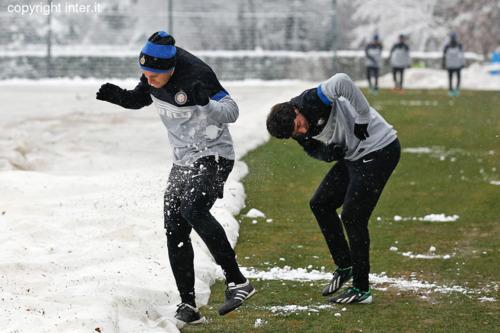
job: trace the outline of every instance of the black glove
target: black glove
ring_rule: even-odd
[[[110,102],[115,104],[119,104],[121,100],[122,92],[123,94],[123,89],[115,85],[110,83],[106,83],[101,86],[99,90],[96,94],[96,99]]]
[[[363,141],[364,140],[369,137],[368,130],[367,132],[368,124],[359,124],[355,123],[354,128],[354,133],[357,138]]]
[[[209,94],[205,87],[203,83],[199,81],[198,81],[193,84],[192,89],[193,90],[192,95],[193,101],[196,105],[205,106],[209,103]]]
[[[345,156],[345,147],[341,145],[338,145],[334,144],[332,150],[332,157],[334,161],[338,161],[343,159]]]

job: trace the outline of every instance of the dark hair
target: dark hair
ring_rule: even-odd
[[[296,117],[296,113],[293,105],[289,102],[285,102],[277,104],[272,107],[267,119],[266,123],[267,129],[271,136],[281,139],[290,138],[292,135],[294,127],[294,121]]]

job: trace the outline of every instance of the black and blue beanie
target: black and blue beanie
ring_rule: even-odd
[[[139,58],[139,63],[142,70],[158,73],[164,73],[172,70],[175,66],[175,58],[176,54],[175,39],[167,33],[163,31],[159,31],[154,33],[148,40],[148,41],[142,49]]]

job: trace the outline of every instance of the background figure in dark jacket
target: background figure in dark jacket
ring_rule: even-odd
[[[353,279],[353,287],[338,293],[328,300],[335,303],[371,303],[372,296],[369,284],[369,253],[370,241],[368,223],[370,216],[378,201],[384,187],[399,161],[400,153],[400,145],[395,131],[374,108],[370,106],[361,91],[346,74],[338,73],[320,84],[317,88],[309,89],[289,101],[273,106],[267,120],[267,127],[270,135],[281,139],[292,138],[298,142],[310,156],[328,162],[337,161],[326,175],[310,201],[310,206],[324,236],[333,260],[337,267],[329,284],[323,289],[322,294],[326,296],[335,294],[348,280]],[[341,218],[336,212],[342,206]],[[344,227],[347,234],[348,242],[344,233]]]
[[[404,72],[405,68],[409,67],[411,63],[409,46],[406,42],[405,36],[402,33],[399,37],[399,41],[392,46],[389,57],[391,66],[392,68],[393,78],[396,90],[402,90],[403,86]]]
[[[378,80],[381,62],[383,46],[379,38],[379,34],[375,34],[372,40],[366,45],[365,50],[365,54],[366,74],[368,82],[369,87],[369,91],[374,94],[378,94]],[[374,81],[372,84],[372,77]]]
[[[175,317],[182,324],[197,324],[205,321],[196,306],[195,294],[194,255],[190,235],[193,228],[206,245],[216,262],[224,271],[227,285],[225,302],[219,309],[219,314],[226,314],[241,305],[243,301],[255,293],[255,289],[242,274],[237,263],[235,253],[228,240],[224,229],[209,211],[218,198],[222,198],[224,185],[233,167],[235,158],[232,139],[227,125],[236,121],[239,114],[238,106],[219,82],[213,70],[201,60],[183,49],[175,46],[175,39],[165,31],[155,32],[148,40],[139,56],[139,63],[143,73],[137,86],[132,90],[126,90],[110,83],[103,84],[97,94],[96,99],[107,101],[131,109],[138,109],[154,103],[167,130],[170,144],[172,146],[174,163],[170,173],[164,198],[164,225],[166,230],[168,253],[172,270],[181,299]]]
[[[465,65],[465,59],[462,44],[458,42],[457,34],[454,32],[450,33],[450,38],[449,42],[445,45],[443,53],[442,62],[442,67],[447,69],[448,73],[448,77],[449,89],[448,94],[455,97],[459,95],[461,78],[461,70]],[[454,89],[453,85],[453,78],[454,74],[456,77],[456,85]]]

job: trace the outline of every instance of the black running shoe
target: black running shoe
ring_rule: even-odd
[[[186,303],[183,303],[179,304],[176,312],[175,317],[182,324],[188,324],[193,325],[205,323],[206,321],[205,317],[203,317],[200,313],[198,309]]]
[[[245,283],[237,285],[233,283],[229,283],[226,289],[225,294],[225,302],[219,309],[219,314],[224,315],[234,310],[240,306],[245,300],[249,298],[255,294],[256,290],[250,283],[248,279]]]
[[[345,304],[349,303],[368,304],[372,303],[372,298],[371,289],[365,292],[353,287],[347,289],[342,293],[338,295],[334,296],[329,299],[330,302],[335,303]]]
[[[352,267],[348,267],[343,269],[339,268],[336,269],[331,280],[327,286],[323,289],[322,294],[324,296],[328,296],[334,293],[340,289],[344,284],[352,278]]]

